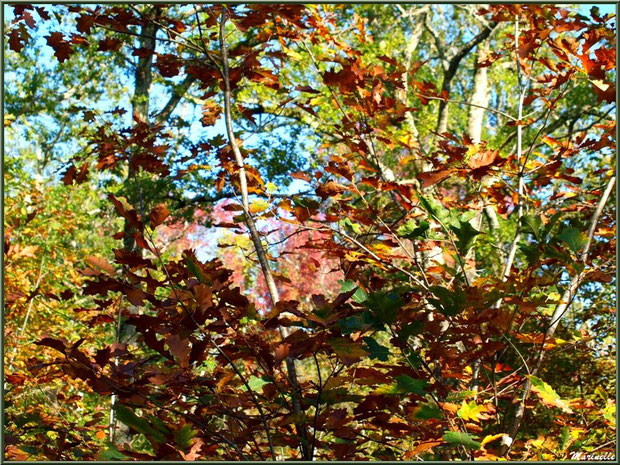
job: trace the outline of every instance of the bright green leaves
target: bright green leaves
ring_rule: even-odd
[[[346,227],[347,227],[356,234],[362,234],[362,230],[360,225],[352,222],[349,218],[345,218],[339,222],[341,226]]]
[[[426,233],[430,229],[430,224],[426,221],[421,221],[418,226],[414,220],[409,220],[397,229],[397,234],[402,237],[409,239],[413,239],[418,238],[425,237]]]
[[[272,382],[269,378],[265,376],[261,377],[251,376],[248,380],[248,384],[250,388],[254,391],[259,391],[263,386],[271,383]],[[242,388],[245,389],[245,386]]]
[[[166,435],[168,432],[164,424],[153,427],[147,419],[137,416],[133,411],[121,405],[115,407],[117,419],[124,424],[138,432],[143,434],[148,437],[153,439],[155,442],[162,443],[166,441]]]
[[[442,438],[445,441],[449,444],[457,446],[460,445],[472,450],[477,450],[481,447],[480,443],[474,440],[474,437],[467,433],[455,432],[451,431],[444,434]]]
[[[550,407],[556,407],[561,409],[567,413],[572,413],[572,411],[566,402],[561,399],[559,395],[555,392],[551,386],[539,378],[531,374],[529,377],[532,387],[532,391],[535,392],[543,404]]]
[[[357,290],[351,297],[352,300],[357,303],[363,303],[367,298],[367,294],[364,290],[351,280],[345,281],[338,281],[341,286],[341,293],[347,293],[357,288]]]
[[[377,359],[381,361],[387,361],[391,354],[388,348],[379,344],[376,340],[371,337],[367,337],[363,338],[365,345],[364,349],[370,354],[370,359]]]
[[[444,222],[448,219],[449,215],[449,211],[445,209],[441,203],[436,200],[431,196],[420,196],[420,203],[423,208],[433,217],[442,222]]]

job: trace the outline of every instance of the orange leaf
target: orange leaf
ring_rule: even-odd
[[[149,217],[150,223],[152,228],[155,228],[164,222],[164,221],[170,214],[168,208],[163,204],[159,204],[153,208],[153,209],[150,213]]]
[[[447,178],[457,170],[453,169],[441,169],[443,170],[438,170],[421,173],[417,176],[421,182],[423,187],[428,187],[437,183]]]

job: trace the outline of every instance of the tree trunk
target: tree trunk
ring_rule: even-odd
[[[152,73],[153,55],[149,54],[139,58],[134,75],[134,93],[131,101],[132,103],[134,119],[140,121],[148,123],[150,89],[152,82]],[[140,190],[138,175],[133,168],[131,156],[130,157],[125,184],[129,202],[140,215],[144,217],[144,204]],[[110,440],[117,444],[128,442],[130,438],[130,430],[126,425],[117,422],[114,415],[114,409],[117,402],[116,395],[112,395],[109,422]],[[149,21],[142,26],[140,34],[140,47],[154,51],[156,46],[155,38],[157,31],[157,27],[154,23]],[[118,342],[130,344],[132,339],[135,335],[135,327],[126,324],[120,312],[119,317],[117,335]],[[129,222],[125,220],[123,243],[125,251],[132,252],[137,250],[136,242],[133,236],[135,232],[134,228]],[[129,304],[129,312],[138,313],[138,308]]]

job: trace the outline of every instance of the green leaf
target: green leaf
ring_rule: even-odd
[[[415,412],[413,416],[414,418],[422,420],[435,419],[441,419],[442,415],[441,410],[431,405],[427,404],[422,404],[424,405],[419,406]]]
[[[115,408],[116,412],[116,416],[118,420],[136,431],[152,438],[157,442],[162,443],[166,441],[166,436],[159,431],[153,428],[147,420],[138,416],[131,410],[121,405],[117,405]]]
[[[357,288],[357,291],[351,296],[352,300],[357,303],[361,303],[367,300],[367,293],[360,287],[354,282],[350,280],[344,281],[339,279],[338,283],[341,284],[341,293],[346,293],[351,291]]]
[[[362,230],[359,224],[353,223],[349,218],[345,218],[345,219],[341,221],[343,225],[348,227],[349,228],[356,234],[362,234]]]
[[[449,215],[449,211],[445,209],[441,203],[436,200],[431,196],[420,196],[420,203],[423,208],[432,216],[436,218],[442,222],[447,219]]]
[[[203,276],[199,266],[198,265],[195,261],[195,259],[186,255],[185,258],[185,262],[190,272],[201,282],[203,282]]]
[[[585,233],[573,227],[569,227],[561,230],[561,232],[556,237],[560,240],[566,243],[570,249],[574,254],[578,254],[586,242],[587,241],[587,237]]]
[[[473,239],[478,235],[482,233],[473,227],[470,222],[465,222],[459,221],[459,226],[452,226],[451,229],[455,234],[457,239],[456,244],[459,251],[462,256],[465,256],[473,243]]]
[[[305,208],[312,210],[318,209],[320,205],[320,203],[314,199],[301,197],[291,197],[291,199],[295,205],[300,207]]]
[[[393,292],[376,292],[369,295],[365,303],[365,304],[370,311],[374,323],[381,328],[383,324],[391,325],[394,321],[398,310],[403,304],[403,302],[397,294]]]
[[[414,220],[409,220],[397,229],[397,234],[402,237],[412,239],[420,237],[424,237],[425,233],[429,230],[430,224],[426,221],[420,221],[419,227]]]
[[[97,458],[103,461],[112,461],[125,460],[129,459],[129,457],[120,452],[114,444],[109,443],[107,449],[100,452]]]
[[[402,341],[407,341],[410,336],[415,335],[420,333],[423,327],[423,323],[420,321],[414,321],[404,325],[398,334],[398,338]]]
[[[188,449],[191,445],[191,441],[194,436],[196,436],[197,432],[191,428],[190,424],[185,424],[182,428],[178,430],[173,432],[175,440],[178,446],[184,449]]]
[[[260,391],[264,385],[271,383],[271,382],[272,381],[265,377],[261,377],[251,376],[248,380],[248,384],[252,390],[253,391]],[[245,386],[243,386],[243,389],[245,389]]]
[[[362,315],[358,314],[353,316],[344,318],[338,321],[337,323],[340,328],[343,335],[347,335],[360,330],[367,328],[368,325],[364,322]]]
[[[391,354],[389,349],[383,346],[376,342],[376,340],[371,337],[362,338],[366,345],[364,349],[369,352],[371,359],[377,359],[381,361],[387,361]]]
[[[411,365],[413,367],[417,369],[421,364],[422,359],[420,356],[417,352],[410,352],[412,353],[408,354],[406,358]]]
[[[466,303],[466,297],[465,292],[459,289],[450,290],[441,286],[432,286],[430,289],[433,294],[438,298],[436,299],[428,298],[429,302],[441,313],[448,316],[454,316],[458,314],[463,310]]]
[[[455,432],[447,432],[443,435],[442,439],[448,443],[454,445],[461,445],[469,449],[478,450],[481,446],[480,442],[475,441],[473,436],[472,436],[467,433]]]
[[[396,378],[397,382],[397,386],[400,391],[410,393],[421,395],[425,395],[424,389],[427,385],[427,381],[419,379],[414,379],[407,375],[401,375]]]
[[[564,427],[560,430],[559,441],[559,449],[563,452],[567,451],[566,450],[570,445],[573,439],[570,433],[570,428],[566,427]]]
[[[543,225],[542,220],[540,216],[524,215],[522,218],[522,231],[527,232],[532,234],[540,241],[542,234],[541,235]]]

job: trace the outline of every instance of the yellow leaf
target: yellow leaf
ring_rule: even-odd
[[[264,200],[260,199],[253,202],[249,205],[249,212],[252,214],[259,213],[269,208],[269,203]]]
[[[572,413],[572,411],[566,402],[563,401],[550,385],[535,376],[531,375],[530,379],[532,387],[532,391],[536,393],[539,398],[544,405],[552,407],[557,407],[568,413]]]
[[[457,416],[465,420],[469,420],[477,422],[480,420],[479,415],[487,411],[486,407],[482,405],[477,405],[475,401],[468,402],[467,404],[464,400],[460,408],[457,412]]]
[[[492,435],[488,435],[482,440],[481,445],[483,447],[487,444],[498,439],[502,438],[504,435],[504,433],[500,433],[498,434]]]

